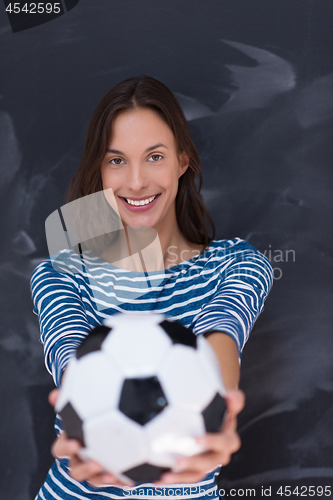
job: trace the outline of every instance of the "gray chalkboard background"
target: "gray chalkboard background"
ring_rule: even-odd
[[[272,488],[271,498],[282,499],[276,492],[279,486],[333,485],[333,374],[332,293],[333,271],[332,149],[333,99],[333,5],[331,0],[118,0],[81,0],[71,11],[47,23],[13,34],[4,6],[0,4],[0,229],[1,274],[0,389],[0,500],[31,500],[36,493],[52,461],[49,450],[53,438],[53,412],[46,400],[53,383],[45,368],[37,318],[33,315],[28,281],[34,268],[47,254],[44,225],[47,216],[63,204],[65,189],[81,158],[88,121],[99,100],[113,85],[128,77],[145,74],[161,80],[175,93],[185,112],[202,160],[204,179],[203,197],[217,225],[217,238],[243,237],[269,257],[275,270],[274,287],[243,354],[241,386],[247,394],[247,405],[239,419],[243,447],[221,474],[221,488],[257,488],[257,497],[261,497],[261,487]]]

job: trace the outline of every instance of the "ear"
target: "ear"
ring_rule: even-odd
[[[180,178],[186,171],[189,166],[189,160],[188,156],[184,153],[181,153],[179,157],[179,174],[178,178]]]

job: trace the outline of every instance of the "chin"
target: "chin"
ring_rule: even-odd
[[[157,224],[152,223],[154,222],[144,221],[134,221],[136,220],[131,221],[127,220],[127,221],[122,219],[122,222],[124,226],[141,227],[153,227]]]

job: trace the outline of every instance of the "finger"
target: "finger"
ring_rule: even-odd
[[[83,460],[80,459],[78,455],[72,455],[70,458],[70,468],[74,468],[79,465],[83,463],[84,463]]]
[[[191,457],[182,458],[176,462],[175,472],[179,473],[186,472],[193,472],[204,473],[209,470],[215,468],[222,463],[222,458],[224,458],[224,453],[206,452],[206,453],[195,455]]]
[[[203,446],[208,450],[219,454],[224,453],[231,454],[239,450],[241,445],[241,441],[239,436],[232,424],[226,424],[222,431],[217,433],[208,433],[196,439],[199,444]],[[185,460],[192,460],[197,456],[193,456]],[[201,455],[197,455],[198,458]]]
[[[245,405],[245,394],[240,389],[235,391],[228,391],[225,396],[225,400],[227,408],[223,421],[221,428],[222,431],[229,430],[236,431],[237,427],[237,415],[241,412]]]
[[[52,455],[56,458],[71,457],[74,455],[76,455],[81,447],[79,441],[72,439],[67,439],[65,432],[61,432],[55,441],[52,446],[51,451]]]
[[[202,478],[206,476],[206,472],[201,472],[199,473],[195,471],[185,471],[183,472],[171,473],[167,473],[162,476],[159,481],[154,483],[157,486],[167,484],[192,483],[197,482],[201,480]]]
[[[236,439],[230,443],[226,444],[223,448],[219,449],[215,452],[210,452],[202,454],[195,455],[191,457],[182,458],[176,462],[175,472],[182,472],[189,471],[204,472],[215,468],[219,466],[228,464],[230,462],[232,453],[238,450],[240,446],[240,440]]]
[[[54,407],[58,398],[59,394],[59,389],[54,389],[49,393],[48,400],[50,404],[50,405]]]
[[[222,433],[236,432],[237,430],[238,423],[237,416],[236,416],[232,414],[226,414],[225,418],[219,432]]]
[[[234,416],[238,415],[243,409],[245,405],[245,396],[244,392],[238,389],[238,390],[231,391],[227,391],[224,397],[226,402],[227,410],[228,414]]]
[[[115,476],[113,474],[109,473],[100,473],[95,476],[90,478],[88,481],[89,484],[94,487],[104,486],[107,484],[113,485],[117,484],[117,480]]]
[[[120,481],[113,474],[106,472],[107,473],[102,473],[97,475],[93,478],[89,479],[89,484],[90,484],[94,487],[96,487],[108,485],[113,485],[126,486],[131,487],[135,483],[128,483]]]
[[[71,462],[71,466],[69,470],[71,477],[79,482],[86,480],[90,481],[95,479],[95,476],[103,471],[103,467],[98,463],[93,461],[89,461],[83,462],[74,460],[76,461]]]

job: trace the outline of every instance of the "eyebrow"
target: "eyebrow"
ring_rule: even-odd
[[[169,149],[168,147],[161,143],[159,143],[146,149],[145,153],[147,153],[159,147],[164,147],[168,149]],[[124,154],[124,153],[118,150],[114,149],[107,149],[107,153]]]

